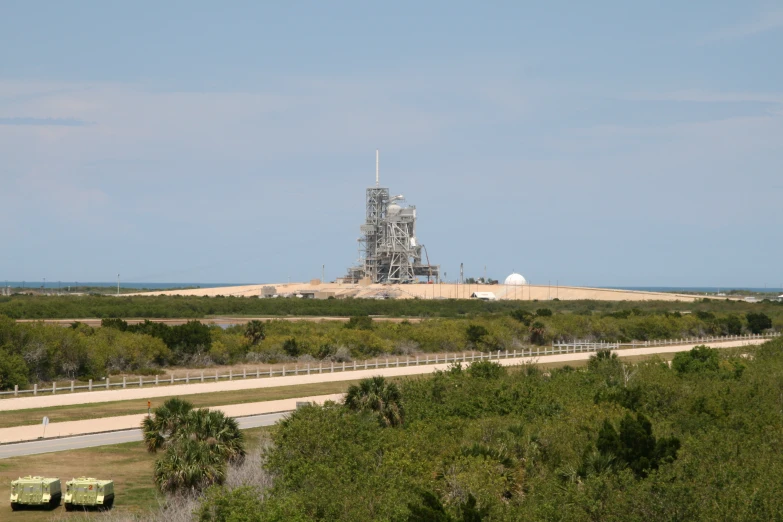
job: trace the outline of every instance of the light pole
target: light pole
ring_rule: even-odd
[[[119,297],[120,291],[120,274],[118,274],[117,278],[117,294]]]

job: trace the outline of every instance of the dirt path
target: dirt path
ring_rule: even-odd
[[[131,415],[55,423],[50,423],[46,428],[46,438],[61,437],[139,428],[145,414]],[[219,410],[232,417],[239,417],[269,413],[281,412],[295,410],[297,402],[303,401],[321,404],[328,400],[339,401],[344,394],[330,394],[317,396],[221,406],[209,407]],[[43,425],[34,425],[0,429],[0,443],[5,443],[36,440],[43,435]]]

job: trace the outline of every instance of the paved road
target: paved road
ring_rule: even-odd
[[[141,441],[142,437],[140,428],[113,432],[92,434],[54,439],[47,439],[15,444],[0,445],[0,459],[21,456],[47,453],[130,442]],[[258,415],[238,418],[241,429],[246,429],[272,425],[285,416],[288,412],[280,412],[270,414]]]
[[[53,439],[103,433],[114,431],[138,429],[147,414],[133,414],[128,415],[105,417],[99,417],[70,421],[56,421],[56,415],[52,415],[54,421],[50,422],[46,429],[46,433],[49,439]],[[327,401],[341,401],[343,394],[328,394],[322,395],[245,403],[210,407],[210,409],[222,411],[225,415],[236,418],[240,418],[291,411],[295,409],[300,401],[321,404]],[[36,441],[43,435],[43,426],[40,424],[28,425],[0,428],[0,444]]]

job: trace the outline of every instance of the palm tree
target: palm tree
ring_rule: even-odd
[[[155,482],[163,492],[172,492],[183,489],[199,490],[211,484],[221,484],[225,479],[227,463],[238,464],[245,458],[244,438],[237,421],[220,411],[206,408],[196,409],[189,402],[174,398],[167,401],[160,407],[155,409],[154,415],[144,419],[142,423],[144,439],[149,452],[155,452],[160,449],[165,449],[164,454],[156,461],[154,470]]]
[[[183,420],[182,424],[174,434],[174,438],[194,440],[207,443],[212,449],[216,453],[229,463],[236,464],[241,462],[246,454],[244,447],[244,438],[236,419],[227,416],[221,411],[202,408],[190,412]]]
[[[193,404],[175,397],[167,400],[162,406],[155,408],[151,416],[145,417],[142,423],[143,438],[149,452],[154,453],[163,448],[167,442],[175,433],[188,415],[193,409]]]
[[[161,491],[172,493],[184,490],[200,490],[213,484],[222,484],[226,476],[226,461],[213,447],[208,441],[197,440],[188,438],[182,438],[169,445],[163,455],[154,464],[154,477],[155,483]]]
[[[360,381],[358,385],[350,386],[344,400],[345,406],[354,411],[371,411],[377,414],[382,425],[389,427],[402,425],[404,420],[404,413],[401,403],[402,396],[396,384],[387,381],[380,375]]]
[[[262,321],[258,320],[250,320],[246,325],[244,335],[247,338],[251,345],[257,345],[260,341],[265,339],[265,325]]]

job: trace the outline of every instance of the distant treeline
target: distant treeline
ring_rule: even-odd
[[[16,319],[111,318],[201,318],[218,315],[271,316],[343,316],[378,315],[396,317],[456,317],[506,313],[516,309],[534,311],[542,306],[542,302],[532,301],[427,300],[419,299],[391,300],[357,299],[336,299],[320,300],[289,298],[266,299],[235,297],[153,296],[138,297],[94,296],[51,296],[13,295],[0,298],[0,314]],[[665,302],[561,301],[546,301],[546,306],[556,312],[569,312],[577,314],[590,314],[596,312],[611,312],[624,309],[637,309],[645,312],[702,311],[729,313],[744,313],[758,311],[774,315],[783,310],[780,302],[747,303],[742,301],[706,300],[694,303],[686,302]]]

